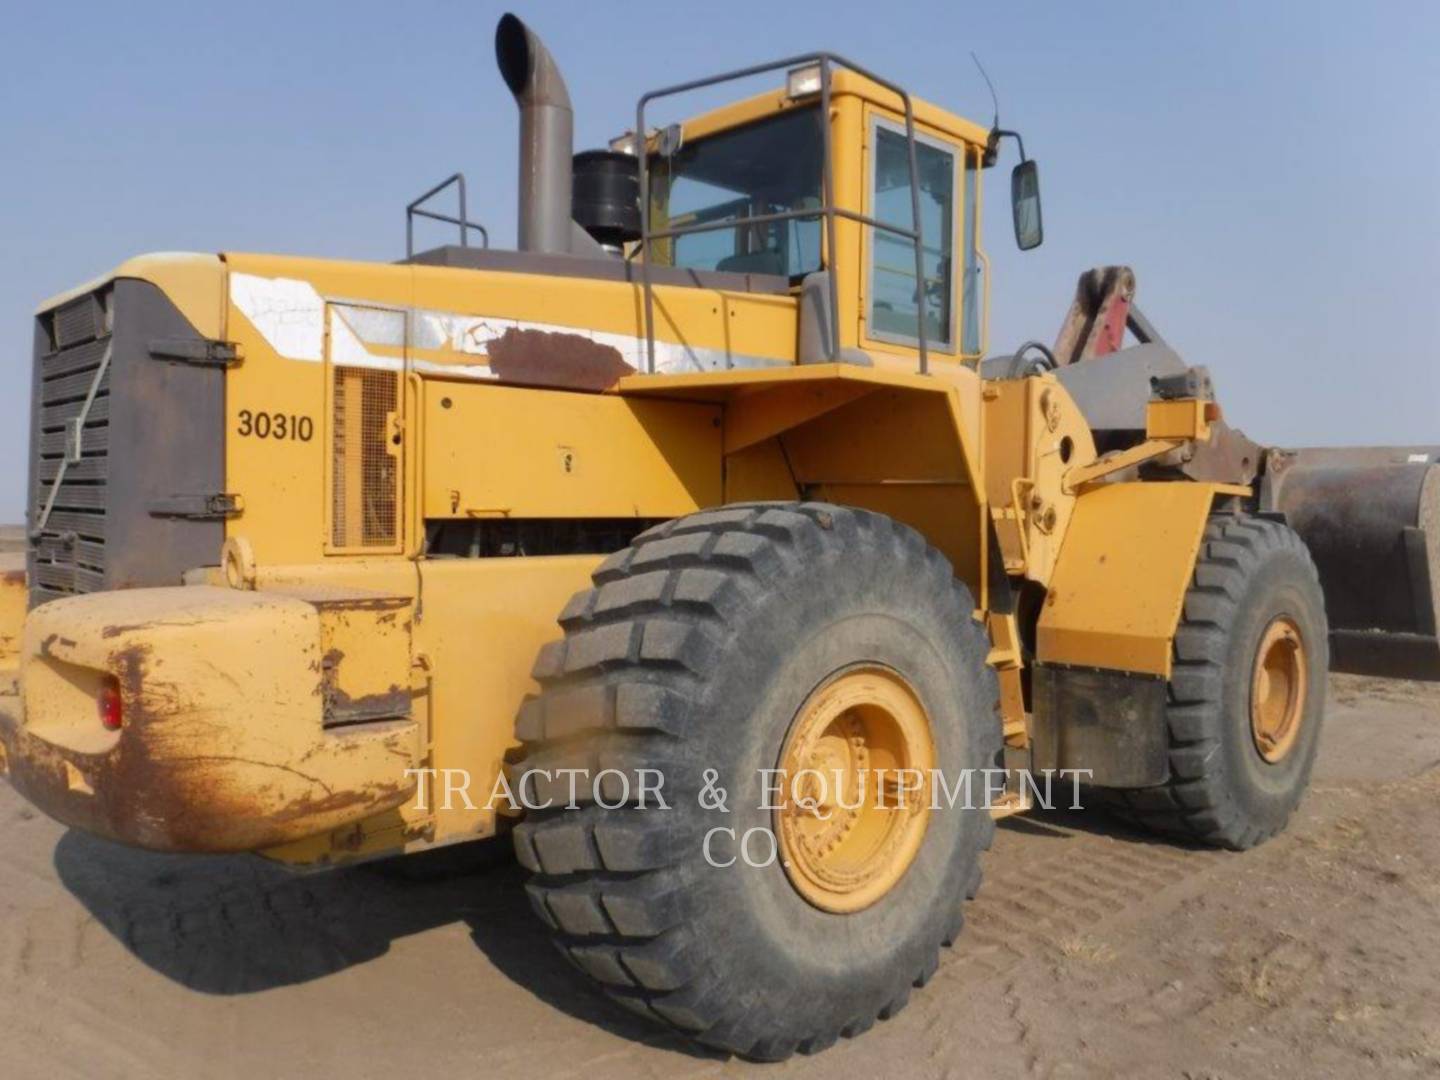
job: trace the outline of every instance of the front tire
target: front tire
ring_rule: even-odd
[[[1165,835],[1236,850],[1251,848],[1283,829],[1309,782],[1323,718],[1328,674],[1327,626],[1318,573],[1301,538],[1276,520],[1227,515],[1213,517],[1206,528],[1176,634],[1167,708],[1170,780],[1160,787],[1103,791],[1112,810],[1131,822]]]
[[[874,818],[870,833],[784,827],[765,794],[765,773],[803,749],[843,764],[851,746],[897,765],[931,763],[953,784],[960,770],[990,767],[1000,747],[996,684],[970,595],[944,558],[911,529],[877,514],[820,503],[740,505],[685,517],[650,530],[599,568],[593,589],[575,597],[560,618],[566,637],[543,650],[535,670],[543,692],[526,704],[517,727],[526,755],[517,772],[539,769],[525,789],[534,802],[569,800],[556,769],[607,770],[598,796],[611,807],[625,798],[622,779],[659,769],[668,809],[639,807],[633,787],[620,809],[604,809],[582,783],[575,808],[532,811],[516,830],[517,857],[532,872],[528,894],[560,950],[614,998],[642,1015],[715,1047],[764,1060],[819,1050],[896,1012],[938,966],[938,951],[961,930],[963,903],[980,885],[979,856],[994,828],[985,810],[893,810],[927,814],[919,834]],[[746,865],[742,840],[750,834],[752,862],[764,863],[772,830],[777,850],[803,846],[807,865]],[[728,814],[700,805],[706,785],[725,788]],[[917,708],[930,741],[917,735]]]

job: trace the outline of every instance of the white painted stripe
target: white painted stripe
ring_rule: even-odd
[[[262,277],[233,272],[230,276],[230,294],[232,303],[251,322],[277,354],[290,359],[320,362],[323,358],[324,300],[309,282],[296,279]]]
[[[645,369],[645,341],[635,336],[553,324],[422,309],[392,310],[358,301],[328,298],[333,310],[343,311],[343,317],[331,320],[331,346],[334,363],[398,371],[404,367],[402,359],[373,352],[367,346],[399,348],[407,344],[418,350],[446,349],[479,357],[488,356],[489,344],[512,330],[572,334],[615,349],[626,363],[639,372]],[[278,355],[290,359],[317,363],[323,360],[326,301],[309,282],[300,279],[270,278],[234,272],[230,274],[230,299]],[[656,340],[656,369],[661,373],[693,372],[786,365],[786,360],[730,354],[725,351]],[[410,367],[422,373],[461,378],[495,379],[488,365],[446,364],[415,358]]]

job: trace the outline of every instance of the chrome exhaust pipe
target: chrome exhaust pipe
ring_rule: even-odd
[[[569,93],[554,59],[537,36],[517,16],[507,13],[498,21],[495,42],[497,65],[520,110],[520,147],[518,248],[523,251],[569,253],[573,251],[572,200],[573,114]]]

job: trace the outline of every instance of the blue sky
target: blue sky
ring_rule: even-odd
[[[999,86],[1005,125],[1019,128],[1042,168],[1047,238],[1040,250],[1020,255],[1007,234],[1005,171],[989,173],[988,247],[993,260],[992,349],[1053,337],[1082,268],[1117,261],[1136,268],[1142,308],[1190,362],[1209,365],[1228,416],[1259,441],[1283,445],[1440,441],[1440,126],[1434,113],[1440,100],[1440,6],[1429,4],[1044,3],[758,3],[546,2],[515,8],[546,40],[565,71],[577,109],[577,149],[599,144],[626,127],[640,92],[702,74],[820,47],[841,52],[976,120],[989,121],[990,100],[967,55],[976,49]],[[253,250],[390,261],[404,253],[403,204],[433,181],[458,168],[470,176],[472,209],[504,247],[514,245],[515,110],[493,66],[492,27],[505,6],[486,3],[247,3],[15,4],[7,10],[0,56],[0,453],[0,522],[22,518],[32,308],[41,300],[147,250]]]

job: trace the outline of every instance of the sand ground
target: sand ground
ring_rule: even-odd
[[[298,877],[253,859],[166,857],[128,851],[68,830],[37,814],[0,782],[0,1073],[16,1080],[111,1077],[539,1077],[802,1076],[1239,1078],[1440,1076],[1440,688],[1336,677],[1313,788],[1287,834],[1245,855],[1180,848],[1116,828],[1096,814],[1052,813],[1003,823],[967,930],[930,985],[896,1018],[817,1057],[764,1067],[708,1055],[640,1023],[581,984],[546,942],[526,904],[515,865],[431,884],[403,883],[366,868]]]

